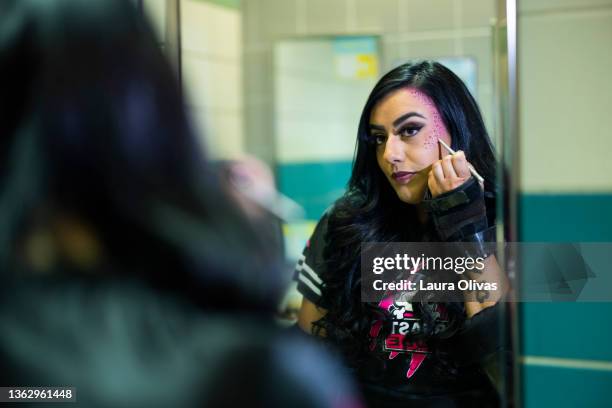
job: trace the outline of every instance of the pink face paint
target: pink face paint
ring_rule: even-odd
[[[444,134],[448,134],[446,128],[442,120],[438,110],[434,103],[428,95],[415,88],[408,88],[409,93],[419,102],[425,106],[431,119],[433,128],[431,133],[427,137],[423,146],[429,149],[434,148],[438,148],[438,141]]]

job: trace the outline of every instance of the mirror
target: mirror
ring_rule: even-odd
[[[272,87],[273,106],[247,105],[250,110],[272,118],[274,126],[267,143],[275,148],[274,162],[281,190],[306,208],[307,221],[289,223],[285,229],[289,259],[298,259],[317,221],[326,208],[342,195],[350,175],[355,146],[354,141],[360,114],[369,93],[381,75],[409,60],[433,59],[442,63],[460,77],[477,100],[500,160],[498,212],[500,243],[518,240],[516,210],[518,178],[518,159],[516,151],[516,22],[515,9],[511,2],[500,2],[492,8],[491,2],[454,5],[446,20],[447,25],[431,17],[441,11],[434,6],[414,2],[384,3],[383,10],[367,10],[368,1],[344,8],[345,22],[326,21],[325,13],[318,14],[315,6],[306,10],[304,19],[300,21],[300,9],[296,9],[296,27],[275,27],[278,23],[266,20],[260,14],[243,16],[262,30],[245,37],[248,46],[251,38],[259,38],[257,51],[244,53],[247,59],[252,57],[261,66],[246,68],[255,75],[260,74],[264,63],[266,74],[256,78],[267,81]],[[518,330],[517,313],[514,302],[504,303],[499,306],[499,338],[506,349],[515,353],[493,362],[492,379],[499,394],[501,406],[515,405],[520,381],[516,364]],[[515,273],[513,259],[504,253],[500,244],[500,260],[514,283]],[[366,20],[364,28],[352,20],[357,15]],[[289,30],[290,34],[272,35],[271,30]],[[374,15],[385,21],[377,27]],[[502,169],[507,169],[510,177],[504,179]],[[251,83],[246,73],[247,89]]]
[[[465,84],[477,102],[498,157],[497,237],[500,244],[499,261],[508,274],[512,287],[516,276],[513,260],[503,252],[503,242],[518,240],[517,204],[518,168],[517,144],[516,1],[476,1],[358,0],[336,1],[302,0],[222,0],[212,1],[181,0],[179,29],[181,72],[191,114],[209,151],[219,159],[231,159],[251,155],[266,163],[274,172],[277,187],[284,196],[303,208],[304,218],[286,220],[283,227],[287,265],[297,264],[307,241],[324,211],[343,194],[351,173],[359,117],[369,93],[383,74],[406,62],[427,59],[438,61],[455,73]],[[510,354],[494,362],[490,377],[502,406],[516,405],[520,380],[513,356],[517,354],[518,332],[517,311],[513,303],[503,303],[497,312],[499,337]],[[283,302],[283,322],[292,323],[302,298],[294,282]],[[144,0],[144,8],[161,10],[172,2]],[[159,31],[167,32],[168,15],[166,8],[165,20],[157,18]]]

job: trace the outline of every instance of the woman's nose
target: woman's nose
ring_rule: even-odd
[[[401,162],[403,159],[404,153],[402,143],[396,135],[391,134],[387,138],[385,145],[385,149],[383,154],[383,158],[390,163],[393,164]]]

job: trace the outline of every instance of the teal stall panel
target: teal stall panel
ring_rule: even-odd
[[[334,162],[294,163],[277,165],[278,184],[280,191],[294,200],[304,207],[308,219],[317,220],[332,203],[344,193],[346,185],[350,176],[352,161],[338,161]]]
[[[525,365],[523,372],[523,387],[525,407],[530,408],[542,407],[569,408],[577,407],[602,408],[612,406],[609,395],[612,382],[612,371],[562,368],[547,366],[537,366]]]

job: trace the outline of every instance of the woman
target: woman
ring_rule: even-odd
[[[425,61],[406,64],[396,68],[380,79],[369,96],[360,119],[355,160],[346,193],[328,210],[318,224],[297,267],[298,288],[304,296],[298,323],[304,331],[324,337],[341,350],[359,378],[365,396],[372,406],[413,401],[421,406],[445,404],[474,405],[494,402],[487,378],[475,365],[497,347],[495,336],[478,336],[485,326],[495,332],[495,310],[490,308],[498,301],[504,288],[477,303],[473,293],[465,293],[465,302],[416,302],[401,296],[383,298],[375,305],[361,301],[360,246],[363,242],[465,241],[477,243],[494,239],[495,211],[495,160],[493,150],[476,102],[458,77],[439,63]],[[481,254],[485,259],[485,270],[477,277],[481,280],[503,281],[495,255]],[[469,164],[484,178],[484,183],[478,183],[471,174]],[[448,155],[438,140],[451,146],[457,153]],[[423,271],[417,277],[425,281],[435,279]],[[403,324],[410,329],[400,333],[396,329]],[[390,347],[390,338],[397,339],[395,347]]]
[[[92,277],[125,275],[146,280],[153,287],[178,293],[205,307],[244,308],[274,311],[276,294],[282,290],[277,268],[270,269],[271,248],[257,239],[257,234],[219,184],[218,177],[202,154],[202,148],[190,126],[179,86],[170,65],[163,56],[151,29],[138,17],[129,2],[111,1],[97,7],[85,1],[57,0],[48,2],[10,1],[4,3],[0,62],[3,69],[2,127],[2,238],[1,260],[4,272],[24,270],[47,276],[60,276],[71,272]],[[260,284],[253,285],[254,274]],[[226,305],[227,297],[235,300]]]
[[[220,184],[190,125],[180,87],[148,24],[140,18],[131,2],[119,0],[96,2],[81,0],[6,0],[0,4],[0,136],[0,271],[2,278],[0,301],[0,384],[21,387],[47,385],[76,387],[78,403],[89,407],[248,406],[336,406],[331,386],[321,387],[319,374],[304,372],[303,355],[324,365],[323,379],[334,373],[320,353],[301,341],[296,351],[294,342],[281,337],[272,320],[283,284],[276,250],[261,237]],[[300,391],[311,386],[322,395],[305,398]]]

